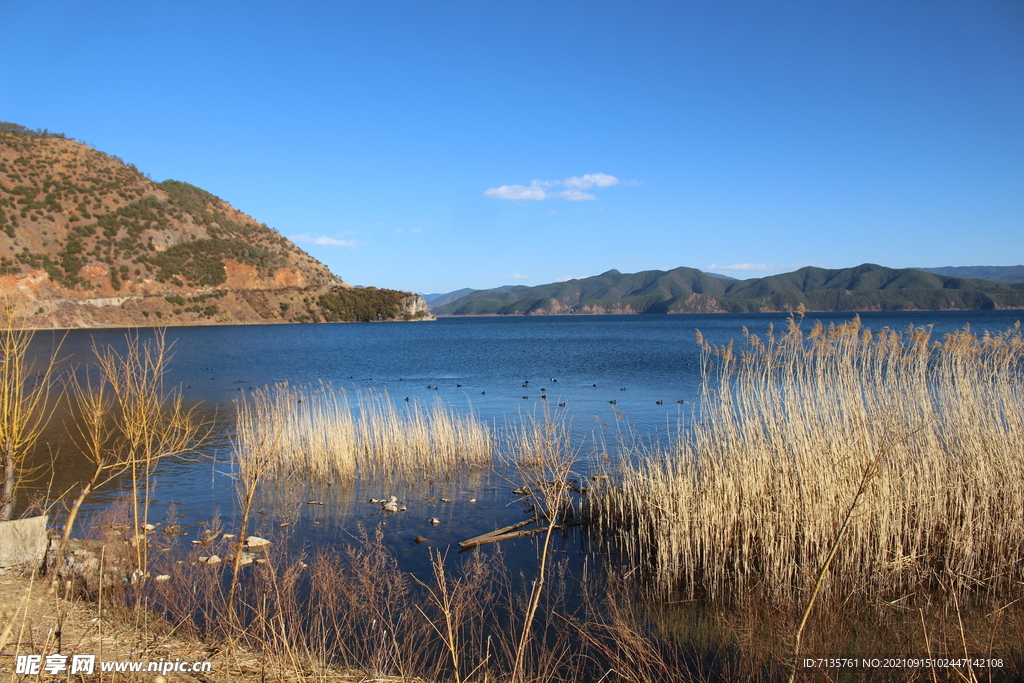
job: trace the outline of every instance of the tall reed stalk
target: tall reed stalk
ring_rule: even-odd
[[[510,677],[511,683],[525,683],[531,679],[528,670],[528,655],[537,636],[534,632],[534,624],[547,584],[553,532],[562,527],[572,515],[572,500],[570,496],[570,479],[578,451],[572,446],[571,423],[563,413],[552,414],[546,407],[543,416],[526,415],[512,434],[512,455],[514,463],[525,482],[526,497],[538,519],[545,520],[546,526],[539,551],[537,576],[532,583],[524,611],[520,633],[514,652]]]
[[[936,341],[928,328],[911,327],[905,334],[886,329],[873,334],[856,319],[837,326],[816,325],[805,334],[795,318],[780,336],[772,331],[763,339],[749,333],[743,345],[710,346],[698,335],[704,350],[704,387],[699,411],[672,450],[656,454],[633,467],[625,457],[620,482],[595,495],[595,509],[603,525],[615,534],[624,549],[645,561],[664,590],[682,590],[687,596],[717,596],[754,588],[790,598],[814,588],[819,567],[831,565],[831,577],[824,589],[902,590],[939,578],[960,592],[974,587],[1009,591],[1024,574],[1024,516],[1024,346],[1019,325],[1003,333],[976,335],[966,328]],[[852,500],[858,500],[856,513],[847,521],[843,518]],[[833,542],[844,527],[844,539],[830,559]],[[864,471],[872,471],[870,487],[862,487]],[[872,463],[883,450],[886,454],[872,470]]]

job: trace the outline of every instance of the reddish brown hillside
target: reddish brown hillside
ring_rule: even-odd
[[[274,322],[423,317],[418,297],[389,290],[352,290],[318,261],[273,230],[200,188],[178,181],[153,182],[133,166],[73,140],[26,130],[13,124],[0,124],[0,287],[8,300],[25,304],[33,327]],[[342,290],[351,305],[341,310],[334,304]]]

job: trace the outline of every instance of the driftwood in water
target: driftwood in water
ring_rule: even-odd
[[[502,539],[502,537],[518,530],[532,523],[539,521],[543,517],[535,517],[530,519],[490,532],[469,539],[458,543],[463,548],[470,548],[494,542]],[[537,529],[530,532],[535,534]]]
[[[529,536],[535,534],[544,532],[550,529],[559,530],[572,526],[577,526],[580,522],[571,522],[566,524],[541,527],[523,530],[522,527],[546,518],[539,516],[528,520],[521,522],[459,542],[461,548],[468,549],[496,542]]]

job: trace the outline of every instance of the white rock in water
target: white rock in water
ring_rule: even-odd
[[[397,512],[399,509],[398,504],[393,502],[389,502],[383,506],[383,510],[390,512]]]
[[[431,525],[435,525],[435,526],[440,524],[440,520],[432,517],[433,518],[428,519],[428,521]]]
[[[237,536],[234,534],[223,534],[222,539],[225,540],[229,540],[234,538]]]
[[[218,564],[223,560],[217,555],[212,555],[207,559],[206,564],[210,565],[214,565]]]
[[[250,548],[259,548],[264,547],[271,544],[269,540],[256,536],[249,536],[246,540],[246,545]]]
[[[162,582],[167,581],[171,578],[170,575],[163,574],[155,576],[155,581]]]

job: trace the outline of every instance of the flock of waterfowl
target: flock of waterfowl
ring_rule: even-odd
[[[543,386],[540,390],[539,398],[548,401],[547,388]],[[428,384],[425,389],[436,391],[440,391],[440,384]],[[528,389],[531,387],[530,380],[524,380],[521,386]],[[556,405],[563,408],[567,406],[567,402],[561,402]],[[612,399],[607,402],[612,405],[616,405],[618,400]],[[664,405],[664,400],[656,400],[655,405]],[[557,383],[557,378],[549,378],[550,383]],[[530,400],[530,395],[523,395],[521,399]],[[455,388],[463,388],[462,383],[456,383]],[[687,403],[684,400],[677,400],[676,403],[680,404]],[[239,378],[236,383],[245,383],[245,380]],[[620,391],[627,391],[627,387],[620,387]],[[408,402],[412,399],[407,396],[403,400]],[[479,391],[480,395],[486,395],[486,391]],[[254,391],[254,387],[249,386],[247,390]],[[598,385],[596,383],[591,386],[597,389]],[[348,379],[355,379],[355,376],[349,376]],[[191,388],[194,386],[190,384],[185,388]],[[238,387],[239,392],[243,390],[243,387]],[[206,368],[206,370],[213,370],[216,368]],[[399,381],[405,381],[404,378],[399,378]],[[372,377],[366,381],[373,381]],[[210,380],[216,380],[212,376]]]
[[[539,399],[548,400],[547,387],[541,387],[540,390]],[[440,386],[436,384],[433,385],[429,384],[425,386],[429,390],[440,391]],[[531,388],[530,380],[524,380],[521,386],[523,388]],[[559,402],[557,407],[567,407],[567,402]],[[655,405],[664,405],[664,400],[656,400]],[[609,404],[616,405],[618,400],[613,399],[608,401]],[[549,378],[550,383],[557,383],[558,380],[554,378]],[[530,400],[530,395],[523,395],[521,399]],[[456,383],[455,387],[460,389],[464,386],[460,383]],[[680,404],[687,403],[683,399],[675,401]],[[620,391],[627,391],[627,387],[620,387]],[[598,385],[596,383],[591,386],[597,389]],[[485,395],[487,391],[481,391],[480,394]],[[410,397],[405,397],[405,401],[410,401]],[[398,381],[405,381],[401,377]]]
[[[548,398],[548,387],[541,387],[541,392],[538,396],[546,401]],[[426,387],[432,391],[440,391],[440,384],[428,384]],[[523,380],[521,387],[528,390],[531,386],[528,380]],[[665,400],[655,400],[653,404],[660,405],[665,405]],[[567,403],[559,402],[557,408],[565,408]],[[617,399],[612,398],[608,402],[613,405],[617,404]],[[521,397],[525,400],[529,400],[529,394],[525,394]],[[629,387],[621,387],[617,389],[623,391],[627,391]],[[678,404],[688,402],[681,399],[676,401]],[[549,381],[553,383],[559,381],[552,377]],[[456,388],[462,389],[462,384],[456,383]],[[479,395],[485,395],[487,391],[481,391]],[[592,384],[593,388],[597,388],[597,384]],[[406,401],[410,400],[410,396],[406,396]],[[398,382],[405,381],[399,377]]]

